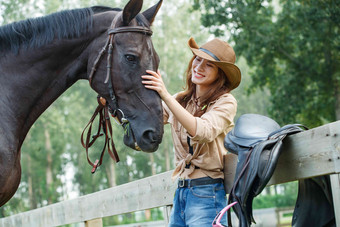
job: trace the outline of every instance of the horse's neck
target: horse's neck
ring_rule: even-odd
[[[35,50],[24,51],[20,52],[18,56],[13,56],[13,63],[9,63],[1,67],[10,69],[10,72],[6,74],[2,72],[0,82],[7,85],[2,91],[2,97],[0,97],[0,103],[1,107],[0,113],[5,117],[7,124],[11,124],[12,132],[13,136],[18,137],[21,144],[29,129],[41,114],[68,88],[78,80],[80,75],[86,75],[86,65],[82,64],[79,59],[84,55],[82,46],[85,45],[85,41],[79,39],[66,45],[56,44],[51,44],[45,47]],[[7,55],[7,62],[9,62],[10,55]],[[9,128],[7,125],[6,130]]]
[[[0,117],[0,132],[11,130],[9,137],[19,138],[19,148],[32,125],[38,118],[58,97],[78,80],[87,78],[87,73],[89,48],[100,39],[107,39],[106,30],[111,24],[113,18],[117,12],[106,12],[94,16],[93,21],[93,28],[92,32],[78,38],[65,40],[57,40],[43,47],[27,50],[21,50],[18,55],[10,54],[0,57]],[[94,50],[100,50],[101,46]]]

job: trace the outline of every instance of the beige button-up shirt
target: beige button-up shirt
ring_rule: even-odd
[[[163,120],[164,124],[170,123],[175,152],[175,157],[176,167],[173,173],[173,179],[178,177],[187,179],[191,179],[209,176],[212,178],[224,178],[223,171],[223,157],[227,151],[224,147],[224,139],[226,134],[231,130],[234,125],[233,121],[237,110],[237,102],[233,95],[229,93],[226,93],[208,105],[205,113],[200,117],[196,117],[196,121],[197,127],[195,136],[190,136],[186,130],[177,120],[163,101]],[[198,105],[193,98],[188,103],[186,109],[189,112],[193,114],[198,107]],[[189,147],[187,143],[187,137],[190,137],[190,143],[193,147],[193,156],[189,152]],[[185,166],[191,162],[190,168],[185,168]]]

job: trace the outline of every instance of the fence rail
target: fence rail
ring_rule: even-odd
[[[70,200],[57,203],[33,210],[0,219],[0,226],[35,226],[33,227],[57,226],[74,223],[85,222],[87,227],[98,226],[102,225],[101,218],[126,213],[159,207],[166,207],[165,219],[167,219],[176,187],[175,183],[171,179],[171,171],[111,188]],[[331,180],[334,205],[337,226],[340,227],[340,121],[338,121],[287,137],[284,142],[283,151],[275,171],[268,185],[279,184],[295,180],[330,174]],[[229,184],[233,181],[235,161],[235,155],[230,155],[226,157],[232,161],[232,165],[226,166],[230,173],[226,179]]]

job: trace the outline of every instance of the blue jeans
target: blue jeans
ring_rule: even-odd
[[[218,183],[214,184],[204,185],[199,186],[180,188],[180,187],[176,189],[174,201],[170,219],[169,227],[211,227],[214,219],[220,210],[222,210],[226,205],[226,194],[222,183]]]

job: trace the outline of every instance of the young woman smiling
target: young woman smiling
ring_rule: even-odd
[[[167,90],[159,71],[155,72],[147,69],[147,75],[142,76],[142,82],[146,88],[157,91],[163,101],[164,124],[170,123],[175,151],[175,157],[176,167],[173,173],[173,179],[178,178],[178,186],[175,196],[169,226],[210,226],[217,213],[225,207],[226,203],[223,182],[223,157],[226,153],[223,143],[225,135],[235,126],[233,121],[237,110],[237,101],[230,92],[240,84],[241,78],[241,72],[235,64],[236,59],[234,50],[228,43],[218,39],[214,39],[199,47],[192,37],[188,43],[190,48],[194,55],[190,61],[186,73],[186,85],[185,90],[172,96]]]

